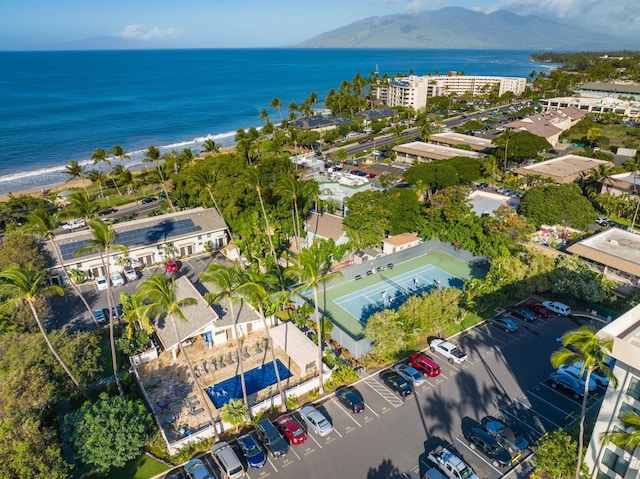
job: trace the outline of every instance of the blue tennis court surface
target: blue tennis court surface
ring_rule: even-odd
[[[386,309],[397,308],[406,301],[409,296],[418,295],[438,287],[443,288],[453,287],[462,288],[463,280],[432,265],[428,265],[397,276],[389,277],[385,271],[376,274],[380,277],[381,282],[358,291],[335,299],[334,303],[359,320],[362,324],[366,324],[368,318],[377,312]]]
[[[231,399],[243,399],[240,374],[233,377],[210,386],[205,389],[214,406],[219,409]],[[268,363],[248,371],[244,372],[246,391],[248,396],[276,383],[277,380],[273,364],[270,360]],[[292,374],[284,364],[278,359],[276,361],[281,381],[293,376]]]

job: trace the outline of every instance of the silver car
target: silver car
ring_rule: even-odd
[[[300,412],[302,418],[309,428],[313,430],[318,435],[322,437],[329,435],[334,430],[331,424],[321,412],[317,410],[314,406],[309,405],[303,407]]]

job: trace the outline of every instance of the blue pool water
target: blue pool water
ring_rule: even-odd
[[[243,399],[240,374],[233,377],[210,386],[205,389],[214,406],[219,409],[231,399]],[[277,380],[272,361],[266,364],[250,370],[244,373],[247,395],[250,395],[276,383]],[[292,376],[292,374],[280,360],[276,360],[281,381]]]

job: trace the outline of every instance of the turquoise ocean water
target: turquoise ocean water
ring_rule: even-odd
[[[549,67],[531,61],[527,51],[479,50],[421,50],[231,49],[204,49],[198,50],[79,51],[63,52],[0,52],[0,63],[3,73],[0,77],[0,194],[50,186],[64,182],[63,165],[72,160],[91,163],[90,156],[96,147],[108,149],[117,144],[123,146],[131,155],[128,166],[140,165],[143,151],[151,144],[164,150],[190,148],[197,152],[202,141],[209,137],[226,146],[232,145],[235,129],[263,125],[259,117],[260,110],[267,109],[273,122],[279,121],[279,113],[270,109],[271,100],[277,96],[283,104],[282,115],[288,116],[287,106],[292,102],[300,103],[314,91],[322,101],[331,88],[337,89],[343,80],[352,80],[357,73],[366,78],[377,68],[380,74],[413,73],[418,75],[456,70],[471,74],[510,76],[526,76]]]

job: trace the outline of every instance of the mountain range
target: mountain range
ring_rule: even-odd
[[[438,10],[367,18],[319,35],[293,46],[303,48],[440,48],[538,50],[596,50],[630,48],[637,48],[640,44],[638,39],[620,38],[608,32],[594,32],[574,24],[566,24],[555,20],[528,15],[520,16],[505,10],[500,10],[487,14],[458,7],[449,7]]]

